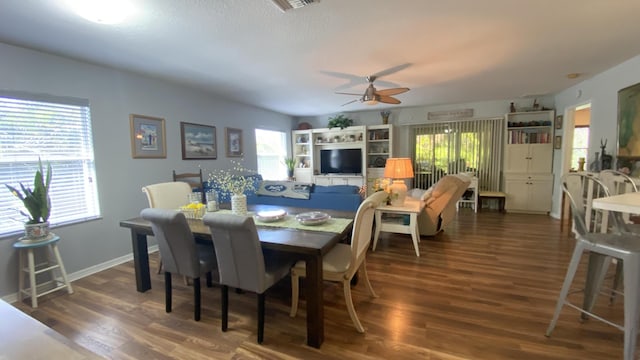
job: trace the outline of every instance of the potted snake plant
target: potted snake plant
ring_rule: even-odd
[[[294,174],[294,171],[296,162],[295,158],[286,158],[285,157],[284,162],[287,168],[287,173],[289,178],[293,178]]]
[[[20,190],[8,184],[4,184],[14,196],[21,200],[27,212],[20,210],[19,213],[28,218],[28,220],[25,224],[25,239],[31,240],[44,239],[49,235],[49,219],[51,208],[51,202],[49,196],[49,191],[51,180],[51,165],[47,163],[47,170],[45,175],[41,161],[39,158],[39,166],[35,173],[34,178],[33,189],[20,183]]]

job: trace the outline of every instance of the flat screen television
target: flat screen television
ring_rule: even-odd
[[[362,173],[362,149],[322,149],[320,152],[320,172],[323,174],[330,174],[334,173],[343,174],[358,174]]]

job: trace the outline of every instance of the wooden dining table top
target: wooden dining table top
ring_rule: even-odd
[[[640,192],[630,192],[617,195],[593,199],[592,206],[594,208],[603,210],[623,212],[626,213],[640,213]]]

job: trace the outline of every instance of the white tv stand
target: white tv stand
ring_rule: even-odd
[[[360,174],[326,174],[324,175],[314,175],[314,183],[318,185],[326,185],[324,186],[333,185],[349,185],[364,186],[364,177]]]

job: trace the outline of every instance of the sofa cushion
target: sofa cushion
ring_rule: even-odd
[[[359,190],[359,187],[354,185],[331,185],[329,186],[315,185],[313,192],[316,193],[326,193],[349,194],[357,194]]]
[[[261,184],[257,192],[258,195],[268,196],[283,197],[298,199],[309,199],[309,195],[313,184],[306,183],[285,181],[270,181],[264,180]]]

